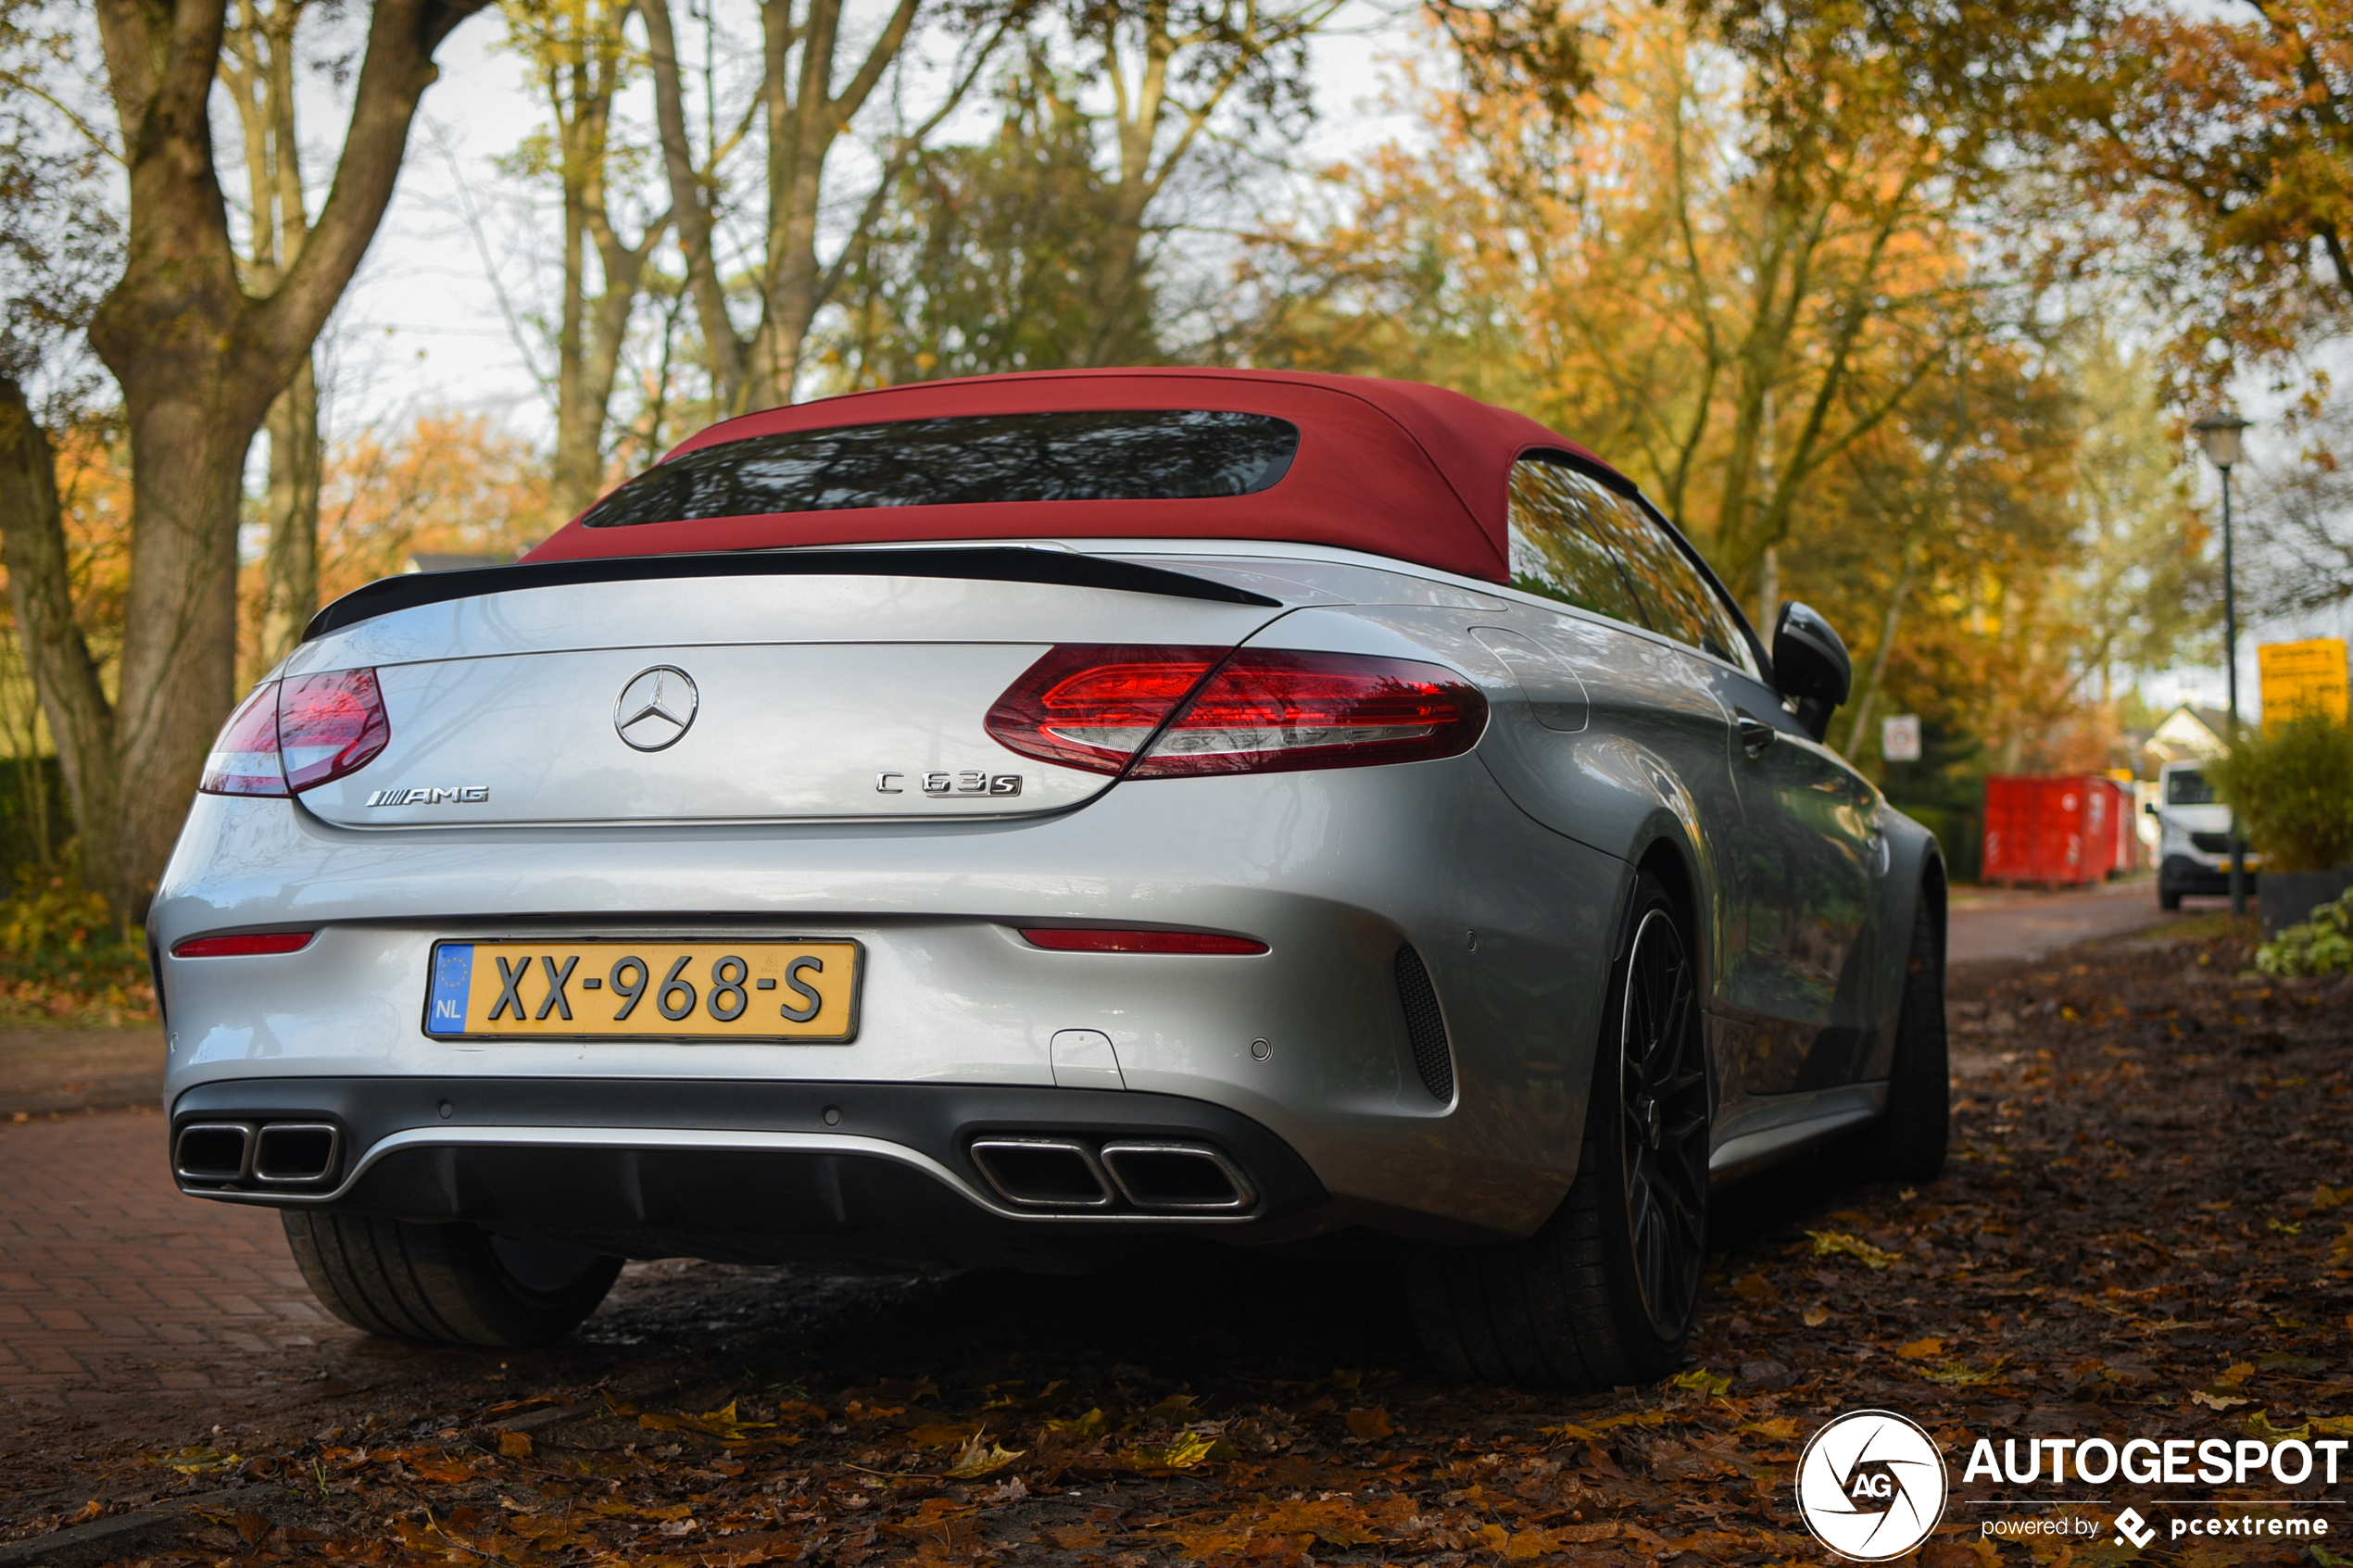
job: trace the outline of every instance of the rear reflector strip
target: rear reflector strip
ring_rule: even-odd
[[[176,958],[204,958],[291,953],[306,947],[315,935],[315,931],[246,934],[193,938],[175,944],[170,954]]]
[[[1035,947],[1059,951],[1202,955],[1259,955],[1270,950],[1265,943],[1251,938],[1208,933],[1082,928],[1021,928],[1021,935]]]

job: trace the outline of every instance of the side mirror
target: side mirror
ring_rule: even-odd
[[[2154,802],[2145,803],[2143,809],[2145,813],[2152,817],[2156,817],[2159,815],[2158,808]]]
[[[1818,742],[1826,734],[1831,713],[1849,697],[1852,684],[1852,660],[1840,636],[1824,618],[1804,603],[1789,600],[1780,607],[1773,640],[1772,654],[1777,685],[1782,696],[1797,699],[1796,720]]]

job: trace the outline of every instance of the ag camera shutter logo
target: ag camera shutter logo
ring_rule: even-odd
[[[1816,1432],[1801,1456],[1796,1483],[1798,1509],[1817,1538],[1837,1554],[1858,1562],[1881,1562],[1905,1555],[1925,1540],[1940,1521],[1947,1499],[1947,1474],[1935,1441],[1918,1424],[1892,1411],[1868,1410],[1839,1416]]]

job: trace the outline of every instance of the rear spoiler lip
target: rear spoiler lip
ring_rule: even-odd
[[[1164,568],[1058,549],[1006,546],[973,547],[799,548],[566,559],[388,577],[365,584],[321,608],[305,627],[304,643],[401,609],[510,591],[598,583],[781,575],[876,575],[1051,583],[1190,598],[1232,605],[1280,608],[1283,601]]]

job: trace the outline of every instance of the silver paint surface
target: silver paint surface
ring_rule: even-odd
[[[167,1099],[208,1081],[332,1074],[641,1077],[1112,1087],[1190,1097],[1251,1115],[1294,1147],[1335,1198],[1329,1220],[1432,1238],[1528,1235],[1552,1212],[1573,1177],[1621,907],[1645,856],[1670,856],[1699,909],[1720,1171],[1736,1174],[1868,1111],[1885,1074],[1910,916],[1931,841],[1832,754],[1812,744],[1751,676],[1651,633],[1500,587],[1332,548],[1216,541],[1068,542],[1279,598],[1275,609],[1070,586],[881,577],[770,577],[549,587],[398,611],[303,646],[286,671],[376,668],[393,739],[369,767],[293,801],[199,796],[149,918],[159,948],[208,932],[315,926],[319,938],[296,955],[161,960],[170,1040]],[[989,703],[1047,647],[1072,642],[1236,645],[1385,655],[1446,666],[1479,686],[1492,712],[1476,750],[1438,762],[1125,783],[1013,755],[981,727]],[[859,1038],[846,1046],[429,1040],[419,1026],[431,947],[437,937],[855,936],[868,953]],[[1125,923],[1241,933],[1269,944],[1260,956],[1046,952],[1019,937],[1022,923]],[[1390,966],[1403,942],[1419,950],[1439,995],[1455,1062],[1455,1100],[1436,1104],[1417,1078]],[[634,751],[614,732],[615,692],[658,664],[692,671],[701,700],[693,726],[663,751]],[[877,791],[878,774],[941,769],[1021,774],[1018,798]],[[490,786],[486,804],[367,808],[372,792],[446,780]],[[1734,708],[1760,713],[1781,732],[1755,762],[1734,742]],[[1808,1060],[1836,1059],[1838,1081],[1790,1087]]]

